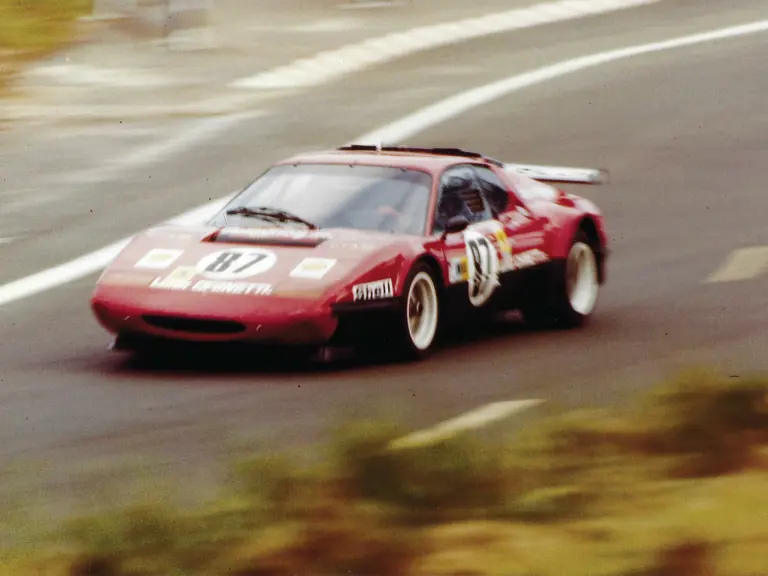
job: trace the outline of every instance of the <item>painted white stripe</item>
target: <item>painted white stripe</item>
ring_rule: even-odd
[[[131,239],[125,239],[109,246],[55,267],[7,284],[0,287],[0,306],[82,278],[101,269],[113,259]]]
[[[0,238],[0,245],[4,244],[8,244],[16,240],[16,238],[12,237],[8,237],[4,238]]]
[[[754,246],[733,251],[725,262],[716,270],[711,275],[705,279],[706,283],[737,281],[751,279],[761,275],[768,271],[768,246]]]
[[[339,8],[349,10],[360,10],[371,9],[386,8],[400,6],[406,3],[406,0],[351,0],[351,1],[341,5]]]
[[[252,76],[230,82],[229,87],[248,89],[259,89],[281,87],[304,87],[318,85],[373,65],[390,61],[402,56],[425,50],[462,42],[494,33],[580,18],[591,14],[608,12],[655,3],[662,0],[613,0],[609,2],[597,2],[593,0],[561,0],[454,22],[417,27],[405,32],[399,32],[347,46]],[[324,60],[336,54],[342,62],[348,51],[360,49],[375,51],[376,57],[361,61],[353,60],[346,61],[344,65],[324,66]],[[308,66],[323,72],[309,75],[299,73]]]
[[[143,88],[168,86],[173,84],[184,83],[171,79],[167,76],[154,75],[140,70],[105,68],[94,67],[86,64],[62,63],[34,67],[29,71],[30,75],[52,78],[62,84],[85,85],[99,85],[130,88],[139,87]]]
[[[28,297],[82,278],[99,271],[108,265],[133,238],[126,238],[108,246],[52,268],[0,286],[0,306]],[[167,222],[181,225],[199,224],[221,209],[231,196],[222,199],[218,199],[180,215]]]
[[[307,34],[328,33],[347,31],[362,28],[366,23],[360,19],[348,17],[342,18],[331,18],[294,25],[281,27],[276,30],[274,24],[258,24],[247,27],[247,31],[253,33],[268,32],[273,33],[275,32],[288,34],[297,33]]]
[[[768,20],[762,20],[757,22],[700,33],[669,40],[640,45],[579,57],[508,78],[461,93],[420,110],[389,125],[369,133],[352,142],[356,143],[392,143],[401,141],[472,109],[520,90],[597,66],[642,55],[768,31]]]
[[[492,403],[481,407],[427,429],[409,435],[394,441],[389,445],[390,449],[400,449],[420,447],[433,444],[448,439],[468,430],[479,428],[541,404],[545,400],[537,399],[525,400],[507,401]]]
[[[752,23],[710,31],[669,40],[600,53],[573,59],[509,78],[462,93],[427,107],[398,121],[364,135],[353,141],[370,143],[385,142],[399,142],[455,116],[506,95],[595,66],[641,55],[768,31],[768,19]],[[0,306],[88,275],[104,267],[119,250],[119,243],[43,272],[0,286]],[[226,202],[225,198],[184,214],[179,218],[189,218],[190,214],[210,216]]]
[[[263,111],[253,111],[244,113],[212,118],[197,123],[191,128],[185,130],[173,137],[139,149],[134,152],[117,158],[98,167],[69,173],[65,179],[67,182],[92,183],[115,179],[144,165],[154,164],[187,150],[228,130],[247,120],[261,116]]]
[[[193,147],[198,143],[215,137],[244,122],[264,115],[264,111],[255,110],[242,113],[219,117],[211,118],[195,124],[195,126],[172,138],[141,149],[122,158],[118,164],[120,168],[133,168],[138,165],[142,165],[150,163],[155,163]]]

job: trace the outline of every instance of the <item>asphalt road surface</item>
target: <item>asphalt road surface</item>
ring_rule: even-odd
[[[95,275],[0,308],[0,461],[32,460],[45,469],[38,479],[70,480],[76,474],[125,457],[153,458],[190,478],[205,478],[210,464],[238,437],[256,437],[270,446],[306,446],[318,441],[338,418],[396,413],[417,429],[494,401],[539,398],[558,404],[585,405],[620,400],[679,366],[692,363],[717,364],[740,373],[768,368],[768,274],[737,281],[704,282],[736,249],[767,244],[764,173],[768,119],[766,63],[768,32],[657,53],[601,66],[518,92],[426,131],[408,142],[417,145],[457,145],[513,161],[609,167],[615,177],[611,186],[576,190],[597,201],[606,215],[613,246],[608,279],[594,322],[585,330],[557,333],[530,333],[512,319],[483,335],[454,342],[423,364],[375,366],[343,362],[315,371],[296,371],[285,365],[267,366],[236,353],[216,361],[186,358],[143,364],[106,350],[109,338],[94,322],[87,306]],[[272,161],[293,152],[336,145],[444,97],[527,69],[586,54],[754,21],[764,17],[762,2],[740,2],[712,9],[695,2],[671,2],[583,21],[480,40],[415,56],[269,106],[267,114],[235,125],[203,146],[80,188],[67,204],[57,204],[50,189],[43,208],[22,215],[40,234],[24,242],[0,245],[0,281],[6,281],[95,249],[243,185]],[[75,182],[57,184],[54,171],[49,186],[76,186]],[[43,499],[62,499],[63,493],[47,493]],[[29,477],[18,486],[33,487]]]

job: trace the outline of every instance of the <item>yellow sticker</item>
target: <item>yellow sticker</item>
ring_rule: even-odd
[[[467,281],[469,276],[468,271],[468,260],[466,256],[464,257],[454,258],[449,263],[449,281],[452,283],[457,283]]]
[[[182,281],[191,280],[197,273],[196,267],[192,266],[182,266],[174,269],[165,279],[177,281],[176,280]]]
[[[494,233],[495,238],[497,241],[500,250],[508,254],[510,254],[512,250],[505,231],[502,227]]]

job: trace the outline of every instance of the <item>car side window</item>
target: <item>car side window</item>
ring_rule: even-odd
[[[507,187],[496,173],[492,170],[486,167],[480,166],[475,166],[475,170],[480,188],[483,194],[496,213],[499,214],[507,210],[510,201],[509,194]]]
[[[433,228],[433,233],[443,233],[448,220],[456,216],[464,216],[472,223],[489,219],[493,217],[491,206],[484,196],[472,167],[468,165],[450,167],[442,174],[439,185],[439,193]]]

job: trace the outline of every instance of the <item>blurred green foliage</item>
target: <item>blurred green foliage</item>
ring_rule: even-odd
[[[25,62],[46,56],[72,41],[76,34],[76,19],[90,12],[92,0],[0,0],[0,86],[9,81],[16,72],[19,66]]]
[[[308,467],[281,455],[260,455],[239,461],[232,468],[231,482],[222,495],[201,509],[172,508],[165,499],[75,519],[32,554],[10,550],[0,573],[60,576],[95,574],[115,576],[199,575],[264,576],[359,574],[389,576],[531,576],[745,576],[765,573],[768,562],[767,482],[768,378],[722,378],[704,371],[692,371],[656,388],[629,410],[575,410],[545,416],[510,439],[488,442],[468,434],[422,446],[394,450],[391,443],[408,432],[388,422],[356,422],[338,428],[323,466]]]

